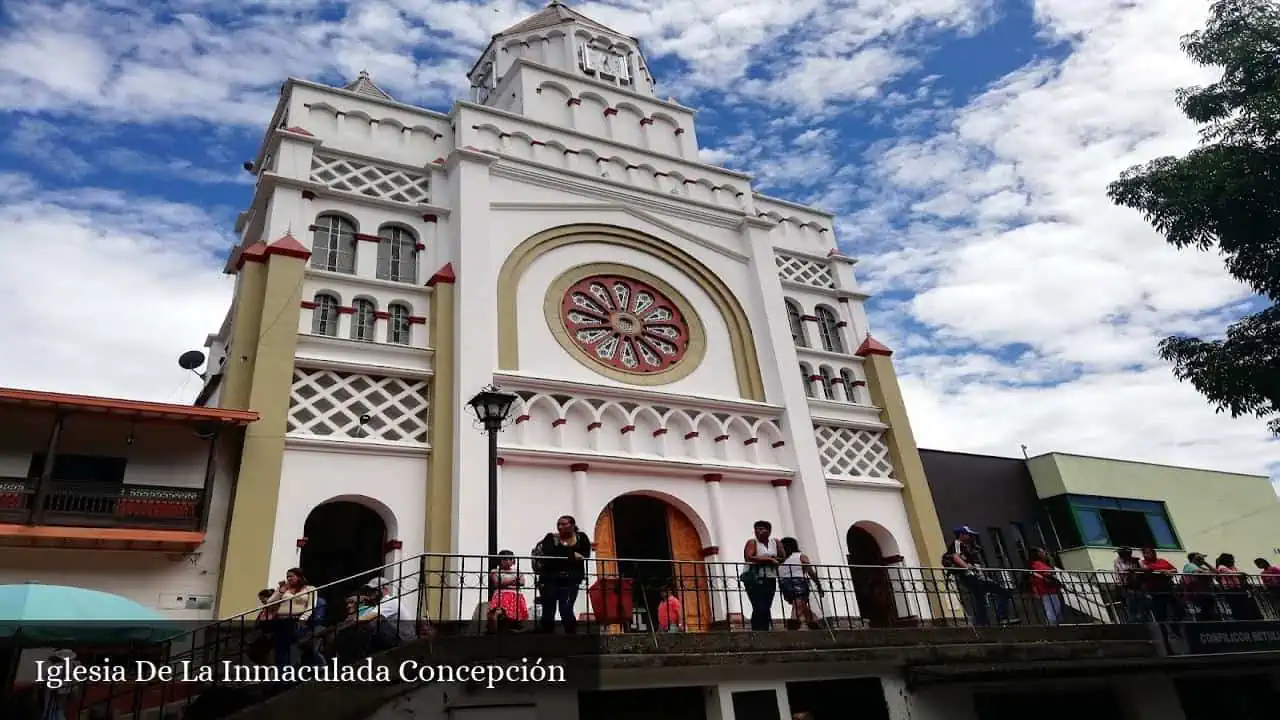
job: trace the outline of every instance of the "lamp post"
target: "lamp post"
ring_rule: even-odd
[[[498,552],[498,447],[497,434],[504,426],[517,399],[516,395],[505,392],[496,386],[491,385],[484,388],[467,403],[472,410],[482,428],[488,434],[488,549],[489,563],[492,564]]]

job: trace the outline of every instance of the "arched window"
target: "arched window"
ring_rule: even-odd
[[[312,334],[333,337],[337,336],[339,320],[339,300],[330,294],[323,293],[315,295],[312,321]]]
[[[822,366],[819,371],[824,397],[828,400],[835,400],[833,385],[833,374],[831,369],[826,366]]]
[[[857,402],[856,397],[856,388],[855,384],[856,380],[850,369],[841,369],[840,374],[845,390],[845,397],[848,402]]]
[[[812,369],[807,363],[801,363],[800,368],[805,395],[808,397],[814,397],[814,391],[812,377]]]
[[[820,338],[824,349],[831,352],[841,353],[845,352],[836,315],[828,306],[818,306],[814,311],[818,321]]]
[[[794,344],[798,347],[807,348],[808,344],[807,335],[801,310],[798,304],[794,300],[787,299],[785,301],[787,309],[788,320]]]
[[[399,226],[390,225],[381,227],[379,234],[376,274],[377,278],[396,282],[415,283],[417,278],[417,238],[411,231]]]
[[[351,339],[368,342],[373,342],[375,338],[376,316],[376,306],[371,300],[360,298],[353,301],[352,310]]]
[[[409,307],[400,303],[392,303],[388,309],[388,319],[387,342],[394,344],[409,345],[411,341],[411,325],[410,321],[411,313]]]
[[[351,274],[355,273],[356,241],[356,232],[354,224],[345,218],[335,215],[321,215],[316,220],[312,251],[311,266],[317,269]]]

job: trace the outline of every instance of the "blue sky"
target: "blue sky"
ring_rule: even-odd
[[[573,7],[643,41],[662,94],[697,108],[703,160],[751,172],[762,192],[821,205],[840,214],[836,232],[874,299],[869,305],[874,333],[894,349],[917,436],[923,446],[1010,455],[1055,450],[1280,475],[1280,447],[1260,421],[1220,416],[1154,356],[1157,340],[1175,331],[1215,335],[1253,301],[1211,254],[1175,253],[1136,216],[1107,203],[1104,186],[1128,165],[1193,147],[1196,132],[1172,106],[1173,89],[1212,78],[1182,58],[1177,38],[1202,25],[1207,6],[1196,0],[799,0],[783,3],[730,0],[616,0]],[[283,79],[292,75],[339,85],[364,69],[399,100],[445,111],[465,90],[464,74],[490,34],[535,11],[541,5],[421,0],[166,0],[27,0],[0,7],[0,217],[10,231],[1,237],[0,292],[11,311],[0,317],[0,337],[27,339],[23,352],[0,350],[2,384],[177,401],[193,397],[196,383],[173,360],[218,327],[231,283],[219,272],[235,216],[253,189],[240,164],[253,155]]]

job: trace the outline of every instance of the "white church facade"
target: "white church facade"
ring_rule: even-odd
[[[522,555],[566,513],[574,516],[601,556],[624,553],[614,541],[616,526],[629,522],[628,497],[665,504],[672,559],[739,561],[755,520],[771,521],[777,536],[793,535],[816,563],[933,565],[943,549],[942,539],[887,349],[871,336],[852,260],[837,245],[831,214],[754,192],[750,175],[701,163],[694,111],[660,96],[636,41],[556,3],[495,37],[471,72],[472,97],[443,114],[396,101],[364,75],[343,89],[289,79],[252,169],[258,179],[252,205],[238,220],[239,243],[226,264],[237,288],[223,328],[209,337],[208,405],[254,410],[262,418],[246,430],[216,613],[223,616],[246,610],[291,567],[323,564],[330,577],[429,552],[482,555],[487,547],[488,443],[465,406],[477,391],[493,383],[520,398],[500,439],[499,544]],[[861,614],[921,614],[891,606],[860,609]]]

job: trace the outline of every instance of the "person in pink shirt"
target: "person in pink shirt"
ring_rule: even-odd
[[[1271,604],[1274,611],[1280,615],[1280,567],[1273,565],[1263,558],[1255,558],[1254,565],[1259,569],[1264,594]]]
[[[682,632],[685,627],[682,603],[670,587],[663,589],[661,600],[656,608],[657,624],[658,630],[662,632]]]

